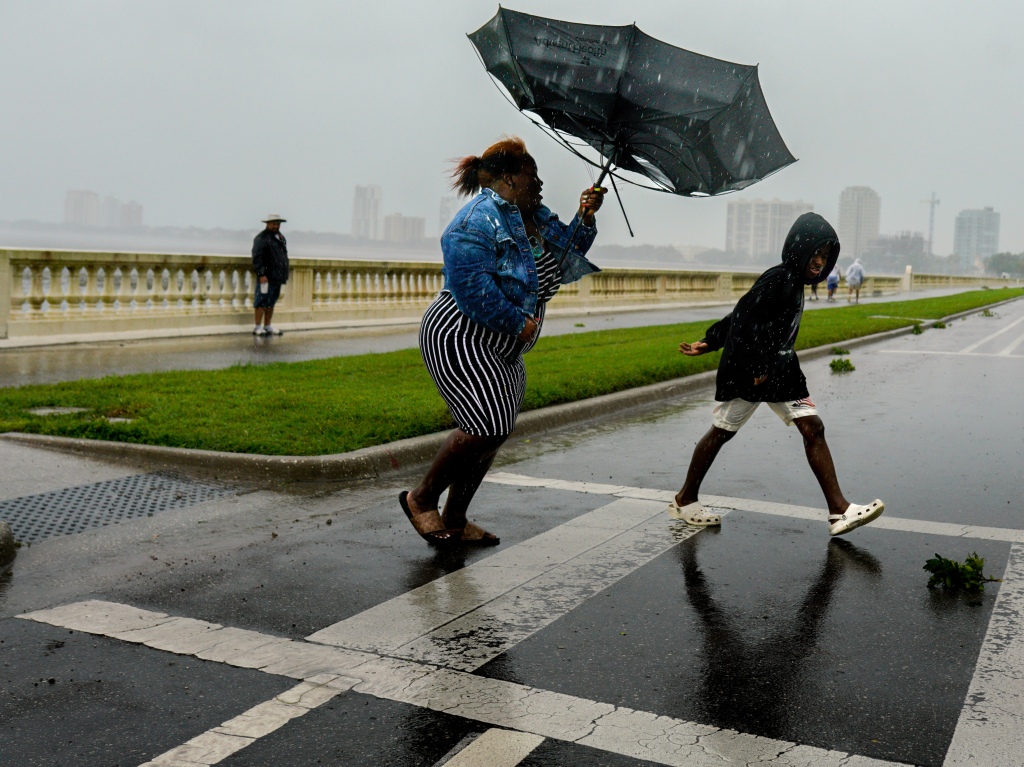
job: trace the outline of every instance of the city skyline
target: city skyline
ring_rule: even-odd
[[[0,61],[8,75],[0,84],[0,97],[14,119],[0,123],[0,217],[59,221],[67,189],[101,189],[144,202],[147,223],[242,228],[269,210],[287,211],[295,227],[350,232],[354,185],[370,179],[388,189],[387,210],[436,221],[439,197],[449,194],[450,159],[478,153],[503,134],[519,134],[537,158],[549,206],[563,217],[572,213],[579,194],[596,176],[509,105],[482,68],[465,36],[493,15],[494,6],[463,0],[433,7],[407,1],[352,8],[299,0],[284,7],[259,0],[190,5],[188,14],[168,2],[133,4],[91,0],[52,12],[48,4],[18,3],[8,8],[0,35]],[[778,7],[742,0],[727,4],[688,4],[684,14],[671,5],[642,0],[630,6],[599,0],[584,7],[562,0],[526,0],[516,10],[599,24],[631,24],[674,45],[740,64],[758,64],[765,97],[781,133],[798,161],[735,197],[808,201],[835,226],[839,192],[848,185],[869,184],[885,201],[880,231],[928,231],[928,194],[937,192],[935,254],[952,254],[955,214],[988,205],[1002,212],[1001,247],[1024,252],[1024,192],[1016,183],[1024,168],[1014,129],[1024,115],[1020,99],[1007,98],[1024,63],[1013,33],[1024,21],[1024,8],[1009,2],[987,6],[985,12],[952,2],[816,4],[800,0]],[[637,237],[631,240],[615,203],[600,213],[601,243],[722,243],[729,198],[685,199],[619,185]],[[950,109],[950,104],[976,104],[978,109]],[[840,39],[821,30],[843,28]]]

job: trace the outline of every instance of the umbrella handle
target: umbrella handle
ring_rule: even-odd
[[[611,166],[612,166],[614,157],[614,151],[611,156],[608,160],[606,165],[601,168],[601,172],[594,186],[596,187],[600,187],[603,180],[609,174]]]

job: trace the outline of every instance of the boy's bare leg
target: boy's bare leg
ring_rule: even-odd
[[[735,432],[722,429],[713,425],[697,444],[694,450],[683,487],[675,497],[675,504],[680,507],[692,504],[697,502],[699,490],[701,484],[723,445],[734,436]]]
[[[850,504],[846,499],[840,488],[830,450],[825,440],[825,428],[820,416],[814,415],[795,419],[794,423],[802,436],[808,462],[825,496],[830,515],[844,514]]]

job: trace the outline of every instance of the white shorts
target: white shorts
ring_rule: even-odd
[[[718,403],[714,411],[714,426],[726,431],[737,432],[749,419],[761,402],[751,402],[738,398],[725,402]],[[809,396],[795,401],[773,402],[765,403],[782,419],[786,426],[790,426],[795,419],[819,414]]]

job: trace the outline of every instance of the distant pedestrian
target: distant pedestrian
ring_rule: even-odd
[[[859,294],[865,279],[865,272],[859,258],[855,258],[853,263],[846,270],[846,278],[848,289],[848,303],[856,296],[855,303],[859,303]]]
[[[667,510],[671,516],[695,526],[721,525],[721,516],[707,511],[698,500],[700,486],[722,446],[746,423],[761,402],[765,402],[787,425],[795,424],[803,439],[806,458],[826,498],[831,535],[841,535],[878,517],[885,508],[880,499],[863,506],[848,502],[840,488],[822,421],[811,398],[794,349],[803,310],[804,286],[822,280],[838,260],[840,246],[834,229],[819,214],[807,213],[797,219],[786,238],[781,263],[762,274],[726,317],[709,328],[703,341],[680,344],[680,352],[693,357],[723,348],[717,375],[716,405],[712,427],[696,445],[683,486]]]
[[[817,282],[810,285],[810,300],[815,301],[819,300],[818,290],[818,286]]]
[[[839,284],[841,276],[840,268],[837,264],[829,274],[827,280],[827,302],[835,302],[834,296]]]
[[[278,215],[272,214],[262,221],[267,225],[254,239],[252,251],[253,269],[257,277],[253,303],[255,318],[254,335],[282,335],[282,331],[275,329],[271,323],[275,305],[280,295],[281,286],[288,282],[289,266],[286,240],[279,227],[287,220]]]
[[[426,365],[457,426],[443,443],[419,485],[399,496],[400,505],[417,533],[433,546],[499,544],[499,537],[466,520],[468,508],[496,454],[513,429],[523,401],[527,376],[522,356],[534,346],[544,322],[546,304],[561,287],[599,269],[584,257],[596,237],[595,214],[603,201],[603,189],[584,189],[574,220],[566,225],[542,203],[542,184],[535,161],[520,138],[510,137],[493,144],[479,157],[469,156],[459,161],[453,173],[453,186],[461,195],[475,195],[454,217],[441,237],[445,286],[425,312],[420,329],[420,349]],[[449,490],[443,512],[438,509],[440,495]]]

